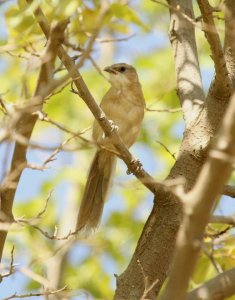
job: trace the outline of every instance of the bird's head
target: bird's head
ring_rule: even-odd
[[[118,64],[114,64],[105,68],[104,71],[108,72],[110,76],[110,81],[111,85],[116,87],[118,88],[123,87],[127,87],[134,83],[139,82],[137,73],[134,67],[125,63],[116,63]]]

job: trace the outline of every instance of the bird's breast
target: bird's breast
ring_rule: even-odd
[[[138,100],[133,95],[127,94],[123,95],[121,92],[120,95],[116,94],[118,96],[107,102],[104,103],[106,104],[101,106],[105,113],[108,119],[113,120],[114,124],[118,126],[118,132],[124,143],[129,148],[135,141],[137,137],[140,130],[141,123],[144,115],[144,105],[139,104]]]

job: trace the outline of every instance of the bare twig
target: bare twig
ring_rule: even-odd
[[[27,57],[21,54],[14,54],[10,51],[6,51],[5,54],[6,52],[9,56],[22,59],[29,60],[29,57]]]
[[[51,162],[56,159],[55,157],[58,153],[62,151],[65,145],[69,143],[74,137],[75,139],[75,136],[71,136],[73,137],[70,137],[66,140],[59,146],[55,149],[53,153],[43,162],[42,167],[43,168],[45,168],[47,164]]]
[[[152,109],[147,107],[146,110],[146,111],[151,112],[164,112],[175,113],[182,112],[182,108],[170,109],[171,108],[167,109],[169,108],[163,109]]]
[[[15,293],[8,297],[0,299],[3,300],[18,299],[34,297],[45,296],[47,296],[62,293],[60,292],[64,292],[68,290],[67,286],[64,287],[60,289],[49,291],[35,293],[19,294]]]
[[[213,223],[226,224],[235,226],[235,215],[231,216],[226,216],[214,215],[210,217],[210,221],[208,222]]]
[[[89,56],[89,58],[92,64],[99,74],[106,80],[108,80],[105,76],[100,68],[92,57],[93,56]]]
[[[117,42],[124,42],[129,40],[135,36],[136,34],[134,33],[126,37],[121,38],[105,39],[101,39],[97,38],[96,41],[100,43],[104,43]]]
[[[170,155],[175,161],[176,159],[175,154],[170,151],[167,147],[168,146],[166,146],[161,142],[157,140],[155,140],[155,142],[162,146]]]
[[[61,145],[55,146],[46,146],[33,141],[31,141],[24,136],[20,134],[12,132],[12,133],[9,132],[5,137],[7,141],[11,141],[16,142],[21,145],[26,146],[28,148],[45,151],[55,151]],[[87,131],[91,128],[88,128],[81,132],[74,133],[71,131],[70,133],[72,134],[74,139],[76,138],[81,140],[83,141],[83,145],[82,145],[78,148],[76,147],[75,149],[81,149],[88,147],[89,145],[93,145],[96,144],[92,141],[82,137],[81,135],[86,131]],[[74,149],[73,149],[63,147],[62,151],[74,151]],[[68,132],[70,132],[66,130],[66,128],[64,128],[63,131]],[[59,127],[59,124],[55,125],[56,124],[52,124],[58,127]]]
[[[149,282],[147,274],[146,274],[140,261],[141,260],[137,260],[137,263],[141,270],[141,272],[143,276],[144,284],[144,288],[145,286],[144,291],[142,297],[141,296],[140,300],[148,300],[148,298],[145,298],[149,295],[148,294],[154,287],[158,282],[160,280],[156,279],[150,286]]]
[[[51,97],[61,93],[65,88],[71,84],[71,80],[70,80],[67,82],[66,83],[67,79],[67,75],[63,77],[61,81],[57,81],[59,82],[58,87],[58,89],[54,91],[47,97],[45,97],[45,101],[48,101]]]
[[[223,273],[223,270],[220,265],[216,260],[214,256],[214,249],[212,244],[211,249],[211,251],[210,251],[206,248],[204,244],[203,243],[202,249],[204,253],[211,262],[215,269],[219,274]]]
[[[43,208],[34,218],[34,219],[38,219],[42,217],[45,213],[47,209],[49,200],[50,200],[51,196],[53,191],[50,191],[48,196],[47,197],[45,201],[45,204]]]
[[[213,12],[212,8],[207,0],[197,0],[199,6],[201,11],[204,24],[203,29],[205,29],[205,35],[210,46],[212,53],[212,58],[214,62],[216,75],[215,80],[215,84],[218,86],[213,88],[213,91],[220,94],[224,97],[229,97],[231,94],[232,88],[229,76],[223,50],[221,44],[218,32],[217,32],[213,17]]]
[[[37,282],[41,284],[41,285],[45,287],[49,286],[49,282],[46,278],[42,276],[37,273],[34,272],[30,269],[26,267],[19,267],[15,269],[17,270],[15,271],[18,271],[22,273],[26,276],[32,280]]]
[[[205,236],[208,237],[209,237],[214,240],[214,239],[218,239],[219,238],[225,234],[232,228],[234,227],[231,225],[227,226],[225,226],[227,227],[221,230],[215,230],[215,228],[213,233],[205,233]],[[208,228],[212,229],[212,227],[208,225]]]
[[[0,282],[5,278],[10,276],[15,272],[14,265],[14,249],[15,249],[13,245],[11,252],[11,258],[9,270],[7,273],[3,274],[0,275]]]
[[[39,232],[45,237],[48,239],[53,240],[66,240],[70,238],[71,236],[75,236],[77,233],[77,231],[69,231],[67,235],[63,236],[57,236],[57,232],[58,230],[56,226],[55,227],[54,233],[52,234],[49,233],[38,226],[34,224],[29,220],[24,219],[20,218],[22,219],[17,219],[16,222],[18,224],[25,224],[32,227],[33,228]]]
[[[38,111],[36,113],[41,121],[44,121],[53,125],[59,129],[76,137],[82,140],[83,142],[88,143],[92,143],[92,141],[86,139],[81,135],[83,134],[89,130],[90,130],[90,127],[87,128],[83,130],[78,132],[74,132],[70,129],[63,125],[53,120],[46,115],[45,114],[45,113]]]
[[[38,231],[45,237],[51,240],[66,240],[71,236],[77,235],[75,234],[78,232],[69,232],[66,236],[60,237],[58,237],[57,232],[58,230],[56,225],[55,228],[53,235],[52,233],[52,235],[45,231],[40,227],[35,224],[35,221],[38,221],[45,213],[47,209],[49,200],[51,196],[52,192],[52,190],[47,197],[45,201],[45,204],[42,210],[35,216],[29,219],[21,218],[17,218],[15,221],[16,224],[21,224],[19,225],[25,224],[29,226],[30,226]]]

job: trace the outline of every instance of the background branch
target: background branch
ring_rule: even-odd
[[[43,296],[47,296],[61,293],[66,291],[67,289],[67,287],[63,287],[63,288],[51,291],[48,291],[35,293],[19,294],[15,293],[12,295],[8,297],[1,299],[2,300],[7,300],[14,299],[18,298],[19,299],[35,297]]]
[[[233,198],[235,198],[235,186],[229,185],[225,185],[223,192],[224,195],[229,196]]]
[[[45,97],[45,84],[50,86],[52,79],[53,67],[54,63],[60,43],[62,43],[64,36],[64,31],[67,25],[67,21],[62,23],[59,23],[52,28],[49,37],[48,43],[46,48],[45,53],[42,58],[43,64],[42,62],[41,66],[38,79],[34,95],[34,102],[36,110],[41,110],[43,105],[43,101]],[[12,208],[14,200],[15,194],[19,181],[24,168],[27,164],[26,153],[28,147],[16,142],[13,153],[9,174],[11,174],[17,170],[17,173],[11,185],[8,186],[8,182],[6,180],[1,188],[1,195],[0,193],[1,201],[1,211],[3,214],[5,219],[0,221],[9,222],[13,221]],[[26,112],[19,115],[19,119],[17,119],[16,123],[17,132],[21,135],[23,135],[28,141],[30,138],[37,119],[37,116],[33,115],[29,112]],[[7,233],[7,231],[0,231],[0,258],[2,257],[2,253]]]
[[[229,297],[235,294],[235,284],[234,286],[235,278],[235,268],[233,268],[223,273],[218,275],[214,278],[203,284],[194,290],[189,293],[187,297],[187,300],[199,300],[197,299],[203,300],[220,299],[224,299]]]
[[[226,224],[235,226],[235,216],[226,216],[214,215],[210,217],[210,223],[215,223]]]

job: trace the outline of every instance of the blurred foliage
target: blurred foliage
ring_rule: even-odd
[[[97,232],[87,239],[75,241],[67,247],[65,242],[50,240],[29,225],[14,225],[8,239],[5,251],[6,261],[12,245],[16,245],[15,258],[16,262],[24,265],[38,274],[49,279],[53,271],[52,261],[61,260],[60,249],[67,249],[62,257],[63,262],[60,272],[60,286],[66,285],[82,294],[84,290],[96,299],[110,299],[115,288],[115,280],[114,273],[122,273],[132,255],[144,224],[152,207],[152,196],[133,176],[127,177],[124,163],[118,163],[115,181],[109,200],[106,205],[102,222]],[[147,0],[125,1],[108,1],[109,9],[103,20],[101,29],[91,55],[100,69],[109,64],[123,60],[136,66],[143,87],[147,108],[159,110],[180,108],[177,96],[173,57],[167,35],[169,16],[167,8]],[[0,65],[1,94],[4,101],[10,105],[28,101],[33,94],[37,80],[40,58],[45,48],[46,40],[32,14],[32,9],[39,4],[50,22],[71,18],[66,33],[66,41],[74,45],[74,49],[66,48],[71,56],[82,54],[76,48],[80,47],[85,49],[90,38],[96,29],[106,1],[90,0],[50,0],[35,1],[29,7],[25,0],[11,1],[2,6],[4,12],[0,48],[2,59]],[[76,217],[90,161],[95,150],[92,146],[82,144],[80,140],[75,138],[70,141],[68,146],[79,150],[59,153],[56,160],[50,163],[49,169],[42,172],[36,171],[25,171],[18,190],[14,210],[15,217],[34,218],[43,208],[49,192],[53,190],[46,212],[34,223],[52,236],[57,225],[59,235],[64,236],[70,231],[74,229]],[[131,151],[142,161],[147,171],[157,178],[162,179],[167,175],[174,162],[173,158],[158,142],[163,143],[170,152],[177,155],[184,128],[181,112],[174,113],[153,111],[146,111],[140,138]],[[62,124],[75,133],[92,126],[93,116],[82,100],[70,91],[70,83],[53,95],[45,103],[44,110],[51,119]],[[213,257],[223,270],[234,266],[234,236],[231,230],[218,241],[210,237],[205,240],[205,246],[209,252],[213,244],[214,250]],[[56,147],[70,136],[51,124],[38,121],[32,139],[42,145]],[[86,61],[81,70],[84,79],[95,98],[99,102],[109,85],[90,61]],[[209,56],[210,50],[201,31],[196,28],[199,56],[205,88],[207,90],[213,65]],[[191,289],[215,276],[217,272],[210,258],[203,253],[191,283]],[[27,153],[29,161],[38,165],[42,164],[53,151],[31,150]],[[11,278],[18,278],[24,289],[32,290],[40,288],[40,283],[29,277],[21,281],[21,273],[17,273]],[[218,13],[217,23],[222,37],[222,15]],[[210,228],[211,232],[223,230],[223,225]],[[8,156],[0,146],[0,154],[5,160]],[[59,78],[66,73],[62,70],[55,74]],[[90,129],[83,135],[90,139]],[[195,3],[196,16],[201,15]],[[60,63],[57,59],[55,67],[60,68]],[[211,1],[211,5],[217,5],[219,1]],[[0,117],[4,118],[1,110]]]

